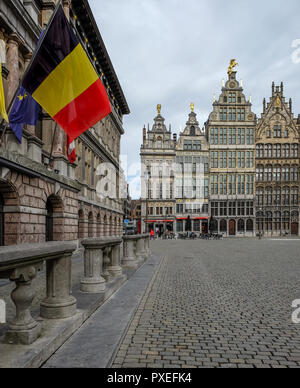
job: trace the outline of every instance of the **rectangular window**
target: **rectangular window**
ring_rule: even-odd
[[[240,121],[245,121],[245,109],[241,108],[239,108],[238,111],[237,120]]]
[[[277,125],[275,125],[274,128],[274,138],[281,138],[282,130],[281,126]]]

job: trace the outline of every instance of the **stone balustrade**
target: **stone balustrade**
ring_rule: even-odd
[[[16,288],[11,292],[11,297],[16,307],[16,316],[10,324],[5,337],[5,342],[12,344],[23,344],[27,345],[32,343],[41,335],[41,327],[39,323],[34,320],[31,314],[31,307],[35,294],[34,290],[31,283],[38,273],[43,267],[43,262],[46,261],[47,284],[47,297],[41,304],[41,316],[50,319],[54,319],[67,318],[73,316],[76,312],[76,299],[72,296],[71,279],[71,267],[72,253],[77,249],[77,244],[73,242],[53,242],[42,244],[30,244],[5,247],[1,247],[0,256],[0,278],[5,279],[9,279],[15,282]]]
[[[139,235],[127,235],[123,236],[123,243],[124,241],[123,250],[123,259],[122,264],[126,267],[131,268],[135,268],[149,256],[150,252],[150,234],[141,234]]]
[[[40,337],[42,332],[41,324],[31,316],[32,304],[35,297],[35,289],[32,285],[32,281],[43,268],[44,261],[46,265],[46,298],[40,302],[40,316],[46,320],[72,318],[77,312],[77,300],[72,294],[72,255],[77,248],[77,242],[63,242],[57,241],[40,244],[30,244],[2,247],[0,251],[0,279],[9,279],[15,283],[16,287],[11,294],[11,298],[16,307],[16,316],[9,324],[8,330],[5,334],[4,342],[8,344],[15,344],[30,345]],[[84,275],[81,281],[80,290],[85,293],[97,293],[101,294],[105,292],[107,283],[123,276],[123,270],[121,264],[121,246],[123,241],[124,255],[122,263],[124,267],[137,268],[149,254],[149,234],[132,236],[116,237],[92,238],[83,240],[82,244],[84,248]]]
[[[81,291],[88,293],[97,293],[104,292],[106,287],[106,282],[110,281],[111,279],[122,275],[122,269],[120,263],[120,247],[122,242],[121,238],[114,237],[112,238],[96,238],[86,239],[82,241],[82,244],[85,249],[84,256],[84,277],[81,282]]]

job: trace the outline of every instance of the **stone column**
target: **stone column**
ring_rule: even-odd
[[[62,319],[71,317],[76,314],[76,300],[72,295],[72,254],[69,253],[57,259],[51,260],[47,262],[47,297],[41,304],[41,317],[48,319]]]
[[[12,100],[19,85],[19,76],[20,78],[19,69],[19,44],[20,40],[17,34],[14,33],[9,36],[8,43],[8,48],[6,57],[7,65],[9,72],[7,80],[7,105],[9,105]]]
[[[16,344],[31,345],[41,334],[41,325],[32,318],[30,310],[35,294],[34,290],[31,285],[32,281],[36,276],[37,272],[42,269],[42,263],[22,268],[15,269],[10,276],[10,280],[16,282],[16,288],[11,292],[11,297],[16,307],[16,317],[9,325],[9,329],[6,333],[5,338],[5,343],[12,344]]]
[[[111,274],[109,273],[108,269],[111,263],[110,254],[111,248],[105,248],[103,251],[103,256],[104,254],[103,261],[103,270],[102,275],[106,281],[107,282],[109,282],[112,278]]]
[[[141,253],[143,258],[146,259],[147,257],[146,243],[146,239],[147,235],[145,234],[141,236],[142,242],[142,243],[141,247],[142,251]]]
[[[136,259],[134,248],[134,244],[135,242],[133,238],[129,236],[124,236],[123,241],[123,260],[122,262],[123,266],[131,268],[135,268],[138,266],[138,262]]]
[[[86,240],[82,241],[82,245],[83,245],[85,249],[84,254],[84,277],[81,281],[81,285],[80,288],[82,292],[91,293],[100,293],[104,291],[106,287],[105,280],[101,275],[103,271],[103,252],[101,248],[102,243],[98,240]]]
[[[139,261],[143,261],[143,254],[144,246],[143,248],[144,242],[144,238],[141,236],[137,239],[136,244],[136,259]]]
[[[146,248],[147,256],[149,257],[151,255],[150,244],[150,235],[148,235],[146,239]]]
[[[112,275],[114,277],[122,276],[122,268],[120,265],[120,244],[115,244],[117,245],[112,246],[111,253],[111,264],[109,268],[108,266],[108,270]]]

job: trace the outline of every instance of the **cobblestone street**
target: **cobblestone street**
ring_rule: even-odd
[[[299,256],[300,240],[284,240],[228,239],[221,241],[157,241],[152,243],[152,250],[157,254],[163,252],[166,256],[149,285],[147,290],[113,363],[113,367],[133,368],[138,367],[239,367],[243,368],[280,367],[300,367],[300,325],[293,324],[291,320],[293,300],[300,299],[300,275]]]

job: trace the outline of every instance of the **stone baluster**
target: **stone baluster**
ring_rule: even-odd
[[[139,236],[139,237],[136,242],[136,250],[135,255],[136,253],[136,259],[141,262],[142,261],[144,260],[143,256],[144,246],[144,240],[142,236]]]
[[[108,270],[112,275],[114,277],[122,276],[122,268],[120,265],[120,243],[113,245],[111,251],[111,264],[108,268]]]
[[[123,239],[124,243],[123,248],[123,260],[122,262],[123,266],[130,268],[136,268],[138,265],[138,261],[136,260],[135,251],[135,238],[131,236],[124,236]]]
[[[67,253],[61,257],[47,261],[47,297],[41,304],[41,317],[48,319],[62,319],[71,317],[76,314],[76,308],[77,304],[76,300],[72,295],[72,253]]]
[[[112,280],[112,276],[108,270],[109,266],[110,266],[111,262],[110,256],[111,248],[105,248],[103,251],[103,256],[104,254],[103,261],[103,270],[102,275],[106,281],[107,283]]]
[[[103,272],[103,252],[102,250],[103,246],[103,242],[99,239],[82,240],[82,244],[85,248],[84,257],[84,277],[81,281],[81,285],[80,288],[82,292],[91,293],[100,293],[105,291],[106,285],[106,281],[101,275]]]
[[[31,314],[30,309],[35,296],[35,292],[31,285],[32,281],[36,276],[37,272],[42,269],[42,263],[30,266],[13,270],[10,275],[10,280],[16,282],[16,288],[11,292],[11,297],[16,307],[16,317],[9,325],[9,329],[6,333],[4,342],[10,344],[16,344],[31,345],[41,334],[41,327],[39,323],[35,321]]]

